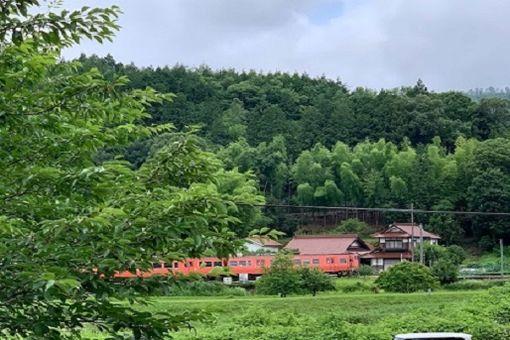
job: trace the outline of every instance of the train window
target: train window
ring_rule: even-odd
[[[265,265],[265,260],[263,259],[257,259],[256,261],[256,265],[260,267],[266,266]]]
[[[230,260],[229,265],[233,267],[238,266],[238,262],[236,261],[231,261]]]
[[[326,259],[326,263],[329,264],[333,264],[334,262],[334,258],[327,257]]]
[[[171,263],[164,263],[163,266],[165,268],[172,268],[173,264]]]
[[[243,260],[242,260],[240,261],[239,262],[239,266],[246,266],[247,265],[247,261]]]
[[[340,258],[340,263],[345,263],[343,264],[347,263],[347,259],[343,258]]]
[[[310,260],[309,259],[305,259],[304,261],[303,259],[303,265],[308,266],[310,265]]]
[[[178,262],[174,262],[173,264],[173,268],[179,268],[179,263]]]
[[[213,262],[209,261],[206,261],[205,263],[205,267],[212,267],[213,266]]]
[[[320,262],[319,259],[312,259],[312,264],[317,265],[319,265]]]
[[[163,265],[159,262],[155,263],[153,263],[152,266],[154,268],[161,268],[161,265]]]
[[[193,261],[189,261],[187,264],[188,267],[192,267],[194,263]]]
[[[299,259],[294,259],[293,262],[294,264],[299,265],[301,264],[301,260]]]
[[[251,260],[248,260],[247,262],[248,266],[252,266],[252,264]]]
[[[214,263],[214,267],[222,267],[223,265],[221,261],[215,261]]]

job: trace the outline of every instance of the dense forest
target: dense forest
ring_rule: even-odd
[[[491,91],[451,92],[437,93],[429,90],[420,79],[413,87],[377,91],[361,88],[351,90],[339,81],[296,74],[243,72],[231,70],[214,71],[206,67],[192,69],[181,66],[158,68],[144,68],[118,63],[111,57],[82,56],[79,60],[85,70],[96,67],[109,78],[126,76],[132,81],[126,86],[131,89],[151,87],[160,92],[174,93],[173,102],[154,104],[150,109],[152,117],[143,124],[173,123],[179,131],[197,125],[202,145],[217,155],[227,170],[252,171],[257,177],[260,189],[269,203],[334,206],[385,207],[408,207],[411,202],[420,209],[501,212],[510,211],[510,107],[510,102],[502,96],[490,96]],[[510,240],[510,232],[506,227],[507,219],[499,217],[473,217],[446,215],[420,216],[426,227],[442,235],[444,243],[456,243],[471,235],[481,246],[490,248],[498,237]],[[147,156],[173,139],[172,134],[155,138],[139,139],[124,150],[105,149],[97,156],[98,161],[111,158],[120,152],[136,169],[143,164]],[[268,223],[291,234],[295,227],[286,222],[285,217],[272,215],[269,219],[259,218],[259,223]]]

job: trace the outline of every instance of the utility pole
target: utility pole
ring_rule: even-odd
[[[500,248],[501,264],[501,274],[503,277],[504,273],[504,252],[503,243],[503,239],[500,239]]]
[[[410,247],[411,251],[411,259],[413,263],[414,261],[414,252],[415,248],[414,239],[414,205],[412,202],[410,207],[411,211],[411,224],[412,226],[411,241]]]
[[[423,238],[423,226],[420,222],[419,228],[420,226],[420,262],[423,266],[424,262],[424,255]]]

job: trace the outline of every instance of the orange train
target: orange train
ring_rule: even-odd
[[[265,268],[270,267],[275,256],[269,255],[258,255],[256,256],[250,256],[234,257],[226,261],[213,257],[206,257],[199,259],[188,259],[184,261],[168,263],[154,263],[152,271],[144,272],[139,272],[135,274],[128,272],[123,272],[116,275],[118,278],[149,277],[155,275],[166,275],[176,273],[188,274],[191,273],[199,273],[205,275],[211,272],[214,268],[221,267],[230,267],[230,272],[235,275],[244,274],[251,278],[254,278],[263,274]],[[295,265],[317,268],[326,273],[341,275],[349,275],[358,270],[359,266],[359,257],[355,254],[341,254],[339,255],[297,255],[293,256],[293,261]]]

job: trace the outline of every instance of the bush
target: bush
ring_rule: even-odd
[[[270,267],[256,283],[256,288],[258,293],[272,295],[278,294],[283,297],[289,294],[304,293],[308,292],[315,296],[317,292],[336,289],[332,279],[318,269],[305,267],[295,268],[292,259],[292,255],[282,254],[278,254]]]
[[[424,264],[428,266],[432,266],[433,264],[446,256],[446,248],[442,246],[438,245],[431,244],[427,242],[424,242],[423,246],[424,260]],[[418,244],[415,251],[414,255],[414,259],[417,263],[420,259],[420,244]]]
[[[304,291],[308,292],[315,296],[317,292],[322,291],[335,290],[335,286],[332,279],[327,275],[318,269],[314,268],[303,267],[297,270],[300,277],[300,288]]]
[[[271,267],[265,271],[264,275],[256,282],[256,289],[258,293],[272,295],[278,294],[283,297],[284,297],[290,294],[299,292],[300,288],[300,277],[298,273],[294,268],[291,255],[282,253],[279,253],[275,258],[271,265]]]
[[[461,247],[457,245],[451,245],[446,248],[446,255],[449,260],[453,263],[457,265],[460,265],[467,257],[467,252]]]
[[[386,291],[407,293],[434,288],[438,285],[437,279],[431,274],[430,269],[418,263],[403,262],[393,266],[388,270],[382,273],[375,282],[378,287]]]
[[[459,269],[458,265],[450,261],[445,259],[441,259],[434,264],[431,269],[432,274],[438,279],[441,284],[448,284],[457,281]]]
[[[363,276],[368,276],[375,275],[375,271],[371,266],[367,265],[361,265],[358,270],[358,275]]]

